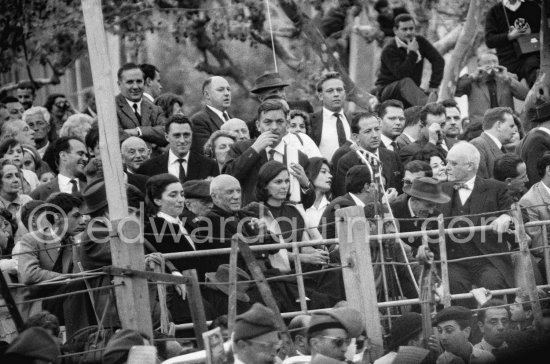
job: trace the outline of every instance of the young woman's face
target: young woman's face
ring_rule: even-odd
[[[21,145],[17,144],[18,145],[11,146],[6,153],[4,157],[9,160],[13,163],[18,167],[20,168],[22,167],[23,159],[23,151]]]
[[[23,157],[22,168],[28,170],[35,172],[36,172],[36,165],[31,153],[29,152],[24,151],[23,153]]]
[[[268,183],[266,187],[267,189],[267,193],[268,197],[278,200],[286,200],[289,191],[290,185],[290,179],[289,174],[287,170],[283,170]]]
[[[18,193],[22,187],[21,182],[21,175],[18,168],[13,165],[6,165],[2,167],[3,173],[1,190],[6,193]]]
[[[184,196],[183,188],[180,182],[174,182],[167,186],[162,194],[160,199],[155,199],[154,202],[159,208],[159,212],[162,212],[173,217],[177,217],[183,212],[184,204],[185,199]]]
[[[315,188],[321,190],[322,192],[326,192],[330,190],[332,181],[332,174],[330,173],[330,169],[328,165],[327,164],[323,164],[318,175],[315,179],[313,183]]]
[[[444,162],[440,157],[436,156],[432,156],[430,159],[430,165],[432,169],[433,175],[433,177],[439,180],[440,181],[447,181],[446,166]]]
[[[305,122],[304,118],[301,116],[296,116],[290,120],[289,129],[290,132],[295,133],[301,132],[302,133],[306,133],[306,129]]]

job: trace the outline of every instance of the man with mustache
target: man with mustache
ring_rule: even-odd
[[[204,145],[212,133],[220,129],[223,124],[231,119],[227,111],[231,104],[231,87],[225,78],[218,76],[212,76],[204,81],[202,88],[203,98],[204,96],[205,107],[190,117],[193,127],[193,137],[192,150],[198,153],[204,153],[203,149]]]
[[[218,175],[218,167],[216,162],[198,153],[190,151],[193,136],[191,121],[187,117],[182,114],[176,114],[171,116],[165,126],[165,137],[169,144],[169,150],[157,157],[148,160],[142,164],[137,170],[137,174],[152,176],[163,173],[169,173],[179,178],[182,183],[188,180],[197,179],[204,179],[210,176],[214,176]]]

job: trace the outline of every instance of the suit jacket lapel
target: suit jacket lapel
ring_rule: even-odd
[[[492,154],[495,159],[498,157],[501,152],[501,151],[496,144],[487,133],[483,132],[481,135],[484,140],[486,140],[486,141],[490,147],[491,154]]]
[[[211,121],[217,126],[218,130],[220,129],[224,122],[224,120],[220,119],[220,118],[216,113],[212,111],[209,107],[205,106],[205,109],[210,118]]]
[[[141,120],[142,118],[141,125],[144,126],[148,126],[150,125],[148,121],[150,118],[151,110],[151,106],[146,100],[145,102],[145,98],[142,98],[141,109]]]
[[[130,106],[126,100],[122,95],[119,96],[121,96],[119,100],[118,100],[120,108],[122,111],[134,125],[136,127],[140,126],[139,125],[133,109]],[[142,114],[143,112],[143,107],[142,108]],[[143,120],[143,115],[142,118]],[[143,102],[142,105],[143,106]]]
[[[323,123],[323,117],[322,110],[318,112],[313,114],[312,115],[312,124],[311,122],[312,128],[312,138],[317,145],[319,145],[321,140],[322,135]]]
[[[485,207],[485,201],[487,197],[486,191],[487,187],[482,178],[476,177],[473,190],[470,196],[470,203],[471,205],[470,214],[477,214],[481,213],[486,212]],[[478,217],[470,217],[474,224],[477,224]]]

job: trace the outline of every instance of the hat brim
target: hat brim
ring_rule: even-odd
[[[228,296],[229,296],[229,285],[225,284],[226,282],[222,282],[218,280],[215,276],[216,272],[213,272],[209,273],[205,273],[205,276],[207,280],[214,284],[215,287],[224,293]],[[238,290],[237,291],[237,300],[244,302],[248,302],[250,301],[250,297],[245,293]],[[224,284],[220,284],[220,283],[224,283]],[[241,285],[243,285],[242,282]]]
[[[84,204],[80,209],[80,213],[86,215],[90,214],[103,208],[109,205],[107,200],[104,201],[101,201],[101,202],[95,205],[90,205]]]
[[[394,340],[396,339],[392,338],[388,348],[390,350],[397,350],[399,346],[401,346],[406,345],[408,341],[414,337],[421,331],[422,331],[422,327],[421,327],[408,333],[406,336],[399,338],[399,340]]]
[[[278,83],[270,85],[259,86],[254,88],[249,92],[253,93],[260,93],[260,92],[268,89],[286,87],[290,85],[287,83],[281,82],[283,83]]]
[[[438,195],[430,195],[418,192],[412,189],[412,185],[408,185],[403,187],[403,192],[412,197],[413,197],[439,204],[443,204],[449,202],[450,200],[450,196],[446,195],[447,194],[442,193]]]

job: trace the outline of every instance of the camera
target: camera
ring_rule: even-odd
[[[517,18],[514,23],[514,26],[517,30],[522,31],[527,29],[528,25],[528,24],[524,18]]]

